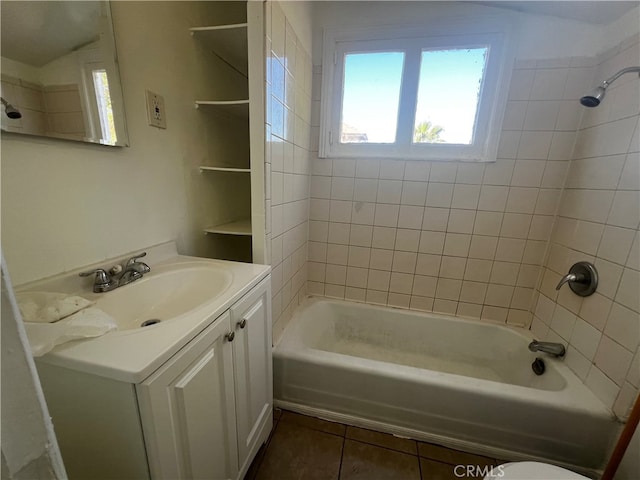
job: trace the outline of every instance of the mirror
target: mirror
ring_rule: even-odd
[[[128,146],[128,139],[110,8],[108,1],[4,1],[0,2],[1,16],[1,88],[2,106],[0,126],[3,131],[42,136],[114,146]]]

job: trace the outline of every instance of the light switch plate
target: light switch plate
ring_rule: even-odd
[[[146,92],[147,108],[148,121],[149,125],[160,128],[166,129],[166,115],[163,97],[157,94],[147,90]]]

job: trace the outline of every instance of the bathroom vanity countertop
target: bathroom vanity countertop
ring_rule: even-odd
[[[144,277],[151,276],[157,271],[190,266],[221,268],[230,273],[232,278],[230,284],[222,293],[185,314],[169,319],[148,327],[113,331],[100,337],[66,343],[58,346],[46,355],[39,357],[37,361],[72,369],[130,383],[140,383],[219,317],[237,301],[270,273],[270,266],[184,256],[176,254],[157,263],[149,263],[152,271]],[[76,294],[95,300],[110,293],[100,294],[76,290]],[[40,289],[48,284],[39,282]],[[125,289],[128,285],[120,288]]]

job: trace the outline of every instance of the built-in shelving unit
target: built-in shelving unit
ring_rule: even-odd
[[[214,196],[215,207],[208,221],[224,220],[236,217],[235,221],[203,227],[204,233],[211,234],[210,246],[224,258],[231,249],[237,252],[239,259],[251,259],[258,262],[264,261],[264,54],[263,6],[261,2],[248,2],[244,4],[245,12],[236,10],[232,15],[226,5],[220,18],[233,19],[226,24],[194,27],[189,30],[195,41],[212,54],[211,61],[216,63],[215,89],[195,100],[195,107],[203,113],[203,122],[211,128],[212,150],[199,167]],[[244,241],[234,236],[250,237]]]
[[[200,172],[220,172],[241,173],[250,173],[252,169],[248,168],[223,167],[200,166]]]
[[[213,111],[223,112],[241,118],[249,118],[249,99],[244,100],[196,100],[195,103],[196,108],[201,108],[210,109]]]
[[[252,236],[251,219],[241,219],[231,222],[220,225],[205,228],[205,233],[212,234],[237,235],[246,236]]]
[[[216,26],[196,27],[190,29],[191,34],[209,48],[217,55],[234,68],[245,76],[248,76],[248,65],[247,59],[248,45],[247,35],[248,23],[239,23],[241,24],[222,25]]]

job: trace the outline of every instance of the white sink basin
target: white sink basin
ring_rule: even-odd
[[[96,307],[111,315],[117,321],[119,330],[127,330],[141,328],[144,322],[152,324],[144,328],[154,328],[154,325],[179,317],[214,299],[224,293],[232,283],[233,275],[228,269],[218,268],[212,265],[184,265],[161,268],[146,275],[143,278],[109,292],[100,295],[97,299]]]

